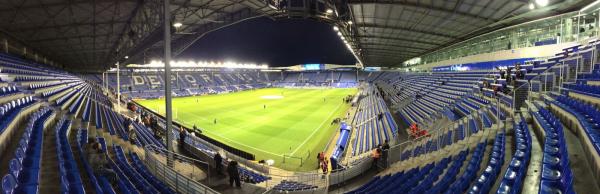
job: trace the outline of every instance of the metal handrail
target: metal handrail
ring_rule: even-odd
[[[177,192],[182,193],[213,193],[217,194],[220,193],[207,186],[195,180],[191,177],[183,174],[177,171],[171,166],[167,164],[162,162],[151,153],[168,154],[164,157],[172,157],[176,159],[180,159],[184,163],[188,163],[192,166],[195,166],[196,163],[204,164],[208,166],[208,163],[191,158],[157,147],[153,145],[149,145],[144,147],[145,152],[145,156],[143,161],[148,168],[156,177],[169,186]],[[192,169],[191,175],[195,174],[195,168]],[[206,176],[210,176],[210,172],[208,172]],[[199,170],[199,173],[204,171]]]

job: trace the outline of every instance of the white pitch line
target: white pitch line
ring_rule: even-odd
[[[323,120],[319,127],[314,130],[313,131],[308,138],[307,138],[298,146],[297,147],[290,155],[292,155],[292,156],[296,153],[298,149],[304,145],[307,141],[311,139],[314,134],[321,129],[322,125],[326,123],[329,120]],[[330,114],[327,118],[331,118],[331,117],[339,108],[343,103],[340,103]]]
[[[209,130],[205,130],[202,132],[210,133],[214,135],[218,136],[229,141],[231,143],[242,145],[254,150],[266,153],[277,156],[283,156],[283,154],[278,154],[261,149],[255,147],[242,143],[236,141],[223,136],[219,133],[216,133]],[[194,117],[199,118],[206,121],[211,121],[203,117],[198,116],[194,116]],[[228,127],[237,129],[239,130],[240,128],[235,127],[228,125]]]
[[[248,147],[249,148],[266,153],[271,154],[277,156],[282,156],[282,154],[278,154],[263,150],[249,145],[247,145],[243,143],[238,142],[221,135],[221,134],[213,132],[209,130],[206,130],[202,132],[212,133],[214,135],[218,136],[227,140],[231,142],[232,143],[237,144]],[[201,117],[196,117],[207,121],[209,121],[208,119]],[[229,127],[233,128],[237,128],[235,127],[229,126]]]

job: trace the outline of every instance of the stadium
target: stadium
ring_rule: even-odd
[[[541,194],[600,193],[600,1],[584,0],[346,0],[239,0],[52,0],[24,1],[4,0],[0,5],[0,125],[0,171],[2,192],[6,194],[35,193],[220,193],[231,194],[300,193],[407,193],[411,194],[506,193],[537,193]]]

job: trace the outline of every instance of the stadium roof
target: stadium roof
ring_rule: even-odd
[[[0,29],[5,33],[19,40],[30,47],[40,50],[42,54],[50,57],[69,68],[82,67],[89,71],[106,69],[118,59],[122,59],[126,56],[133,60],[139,60],[143,54],[152,54],[152,50],[158,53],[161,49],[152,49],[162,44],[162,27],[161,16],[163,1],[159,0],[8,0],[0,4]],[[206,32],[219,28],[250,17],[274,14],[274,10],[259,0],[171,0],[172,21],[183,23],[173,36],[173,52],[177,54],[191,44]]]
[[[433,0],[348,0],[353,17],[353,24],[356,30],[354,38],[362,50],[362,59],[366,66],[399,66],[404,61],[445,47],[472,37],[504,27],[570,11],[580,8],[592,2],[591,0],[550,0],[547,6],[532,10],[529,9],[529,4],[535,2],[531,0],[453,0],[449,1]]]
[[[142,62],[143,58],[161,56],[162,37],[161,18],[162,0],[8,0],[0,5],[0,31],[13,37],[29,47],[39,50],[45,55],[71,69],[87,71],[104,70],[128,56],[127,62]],[[435,0],[347,0],[347,6],[336,0],[328,3],[336,6],[343,15],[346,9],[351,11],[354,31],[351,41],[354,46],[361,49],[362,61],[368,66],[394,66],[405,60],[501,27],[569,11],[591,2],[590,0],[550,0],[550,6],[532,11],[527,8],[529,0],[453,0],[449,1]],[[282,13],[273,6],[269,6],[267,2],[287,2],[276,0],[171,0],[172,21],[183,23],[173,36],[173,51],[176,56],[208,32],[254,17],[272,17]]]

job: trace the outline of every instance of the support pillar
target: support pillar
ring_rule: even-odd
[[[167,159],[167,166],[173,166],[173,154],[172,156],[173,148],[172,117],[172,110],[171,87],[171,69],[170,65],[171,57],[171,38],[170,29],[171,31],[170,22],[171,15],[170,10],[170,0],[164,0],[163,14],[164,40],[164,63],[165,97],[166,129],[166,140],[167,148],[170,154]]]

